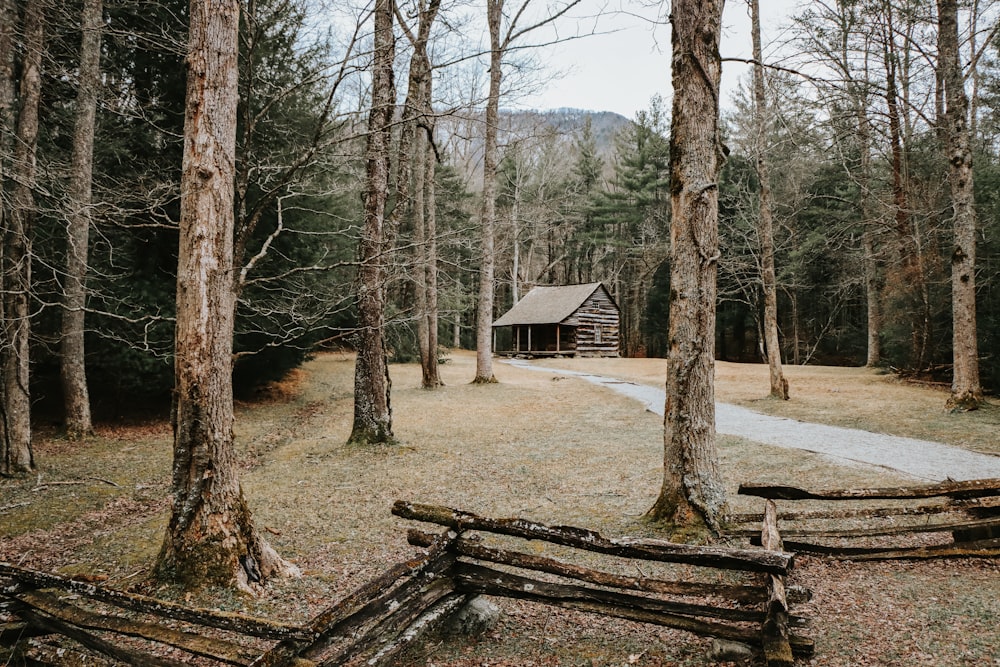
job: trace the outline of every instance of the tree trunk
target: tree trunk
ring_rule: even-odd
[[[12,212],[6,193],[12,170],[12,140],[15,129],[15,83],[14,38],[18,15],[14,0],[0,0],[0,324],[3,344],[0,348],[0,372],[6,378],[7,366],[7,343],[12,332],[8,325],[7,308],[7,288],[8,280],[6,258],[6,230],[11,227]],[[0,475],[10,473],[10,450],[11,441],[7,418],[8,404],[6,382],[0,383],[0,459]]]
[[[476,335],[477,363],[474,384],[496,383],[492,362],[492,331],[495,273],[496,177],[498,144],[499,101],[502,73],[502,49],[500,39],[503,0],[487,0],[487,14],[491,45],[489,94],[487,100],[485,118],[482,201],[480,214],[481,230],[481,248]]]
[[[234,193],[239,0],[191,0],[183,164],[181,180],[181,213],[177,292],[175,363],[173,496],[171,516],[156,568],[159,576],[193,588],[206,584],[231,585],[248,590],[274,576],[297,572],[264,541],[255,528],[237,476],[233,430],[232,354],[235,290],[233,270]]]
[[[15,98],[15,63],[14,58],[15,30],[18,18],[15,0],[0,0],[0,195],[6,191],[7,182],[10,177],[11,140],[14,133],[15,114],[14,110]],[[0,231],[6,229],[9,213],[9,206],[5,196],[0,196]]]
[[[431,332],[429,264],[429,236],[435,232],[428,230],[428,221],[434,214],[433,182],[434,174],[433,163],[428,164],[429,138],[433,110],[431,98],[432,73],[427,50],[431,29],[440,7],[440,0],[432,0],[426,3],[420,2],[418,30],[415,36],[408,32],[413,48],[410,64],[407,95],[400,141],[396,209],[400,208],[401,201],[408,200],[412,180],[412,201],[409,207],[412,216],[414,235],[414,285],[419,354],[422,371],[422,387],[430,389],[441,385],[437,365],[437,342],[436,329]]]
[[[394,442],[390,398],[391,383],[389,376],[384,336],[385,270],[385,219],[389,180],[389,159],[391,126],[395,102],[393,75],[394,45],[392,0],[377,0],[375,7],[375,38],[372,80],[372,97],[367,144],[365,223],[359,247],[359,259],[357,307],[359,328],[355,377],[354,420],[349,442],[359,444],[386,444]]]
[[[422,361],[423,377],[422,381],[425,389],[444,385],[440,377],[438,358],[438,284],[436,230],[436,190],[435,183],[436,159],[431,142],[433,138],[433,122],[427,118],[428,130],[431,140],[426,142],[423,158],[425,171],[424,184],[426,190],[424,202],[426,208],[425,221],[426,228],[422,270],[425,278],[425,325],[427,332],[427,345],[428,353]],[[425,110],[432,113],[430,90],[432,81],[428,80]]]
[[[722,163],[719,141],[719,83],[721,68],[719,45],[723,0],[674,0],[672,12],[672,79],[674,92],[671,128],[671,187],[672,207],[671,230],[671,290],[664,443],[664,478],[660,496],[648,513],[653,519],[671,521],[676,527],[697,529],[704,526],[717,530],[726,511],[725,491],[720,474],[715,439],[714,378],[714,348],[717,264],[719,258],[718,239],[718,174]]]
[[[858,134],[860,157],[860,172],[858,182],[861,201],[863,260],[867,310],[867,346],[866,367],[873,368],[881,365],[881,354],[880,333],[882,325],[881,298],[878,281],[878,264],[875,254],[875,225],[872,207],[871,184],[871,139],[870,126],[864,104],[861,100],[857,100]]]
[[[429,334],[427,317],[427,287],[425,266],[426,260],[426,185],[425,180],[427,176],[425,140],[420,130],[413,143],[414,174],[413,183],[413,246],[414,260],[413,281],[416,316],[418,349],[422,373],[421,387],[433,389],[434,385],[428,385],[428,370],[429,360],[432,355],[429,343]]]
[[[929,303],[918,234],[909,211],[908,180],[905,161],[903,137],[903,123],[908,121],[901,115],[899,92],[897,88],[897,56],[893,42],[895,27],[891,4],[886,6],[884,31],[883,59],[886,75],[885,100],[889,122],[893,197],[896,231],[899,245],[898,252],[899,273],[894,282],[893,290],[899,302],[898,309],[912,318],[910,322],[911,336],[910,364],[917,370],[921,370],[925,364],[930,335]]]
[[[517,304],[520,300],[520,277],[521,273],[520,260],[520,231],[519,227],[521,191],[520,173],[513,180],[513,200],[511,206],[511,223],[512,229],[511,233],[513,245],[512,260],[511,283],[511,288],[512,304]]]
[[[764,82],[759,11],[759,0],[751,0],[753,56],[755,62],[753,69],[756,142],[756,170],[760,187],[758,229],[761,257],[761,275],[764,298],[764,320],[763,324],[766,355],[768,359],[771,397],[789,400],[788,383],[783,375],[777,316],[777,304],[773,222],[767,151],[767,111]]]
[[[31,438],[29,377],[30,299],[32,253],[31,242],[31,225],[35,210],[34,197],[42,60],[45,41],[45,19],[48,8],[43,0],[30,0],[25,4],[23,28],[24,57],[22,62],[16,135],[12,169],[14,183],[11,194],[11,213],[8,224],[3,230],[4,319],[3,374],[4,407],[3,456],[0,462],[0,473],[8,475],[25,474],[35,469]]]
[[[947,405],[949,409],[976,410],[984,400],[979,377],[977,334],[975,266],[976,258],[976,219],[972,162],[968,116],[969,106],[959,52],[957,0],[938,0],[938,37],[941,78],[945,88],[946,112],[942,121],[945,127],[945,157],[949,165],[949,180],[953,213],[954,247],[952,254],[953,377],[951,392]]]
[[[61,344],[61,376],[64,398],[67,438],[76,439],[93,433],[85,364],[84,334],[86,297],[85,283],[88,266],[89,231],[91,223],[93,152],[97,97],[100,79],[100,58],[103,0],[85,0],[81,16],[82,31],[79,76],[70,181],[68,185],[67,238],[67,252]]]

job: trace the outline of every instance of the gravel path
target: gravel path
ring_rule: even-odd
[[[1000,478],[1000,457],[968,451],[951,445],[846,428],[803,422],[787,418],[770,416],[732,404],[716,403],[716,428],[719,433],[738,436],[769,445],[805,450],[821,454],[841,462],[859,463],[878,466],[930,481]],[[513,359],[506,362],[521,368],[580,378],[642,402],[648,410],[662,416],[664,412],[665,390],[618,379],[580,372],[536,367],[526,360]]]

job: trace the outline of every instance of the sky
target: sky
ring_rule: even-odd
[[[648,108],[651,97],[658,93],[669,101],[670,32],[667,25],[653,25],[657,10],[642,8],[645,3],[626,0],[612,0],[609,9],[624,7],[627,12],[606,14],[597,19],[596,30],[604,33],[562,43],[548,48],[544,59],[551,68],[564,74],[547,83],[542,91],[518,101],[518,107],[541,109],[566,107],[598,111],[613,111],[631,119],[640,110]],[[751,58],[750,21],[747,2],[743,0],[729,0],[725,4],[721,53],[723,57]],[[779,38],[782,25],[800,4],[801,0],[760,0],[765,59],[769,41]],[[723,63],[722,96],[724,106],[750,66],[738,63]],[[583,0],[594,14],[602,0]],[[594,25],[592,20],[583,26]],[[646,18],[635,16],[641,12]]]

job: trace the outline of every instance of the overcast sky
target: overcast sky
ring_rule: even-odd
[[[549,49],[548,62],[554,69],[565,72],[563,76],[550,82],[543,91],[519,102],[520,107],[542,109],[566,107],[600,111],[614,111],[632,119],[638,110],[648,108],[651,97],[658,93],[670,100],[669,69],[670,34],[667,25],[654,25],[656,10],[642,7],[644,3],[626,0],[611,0],[610,8],[625,7],[628,13],[611,12],[598,19],[597,29],[602,32],[610,32],[564,43]],[[724,4],[722,57],[751,57],[750,24],[747,0],[729,0]],[[769,41],[776,39],[786,18],[801,4],[800,0],[760,0],[765,57]],[[724,63],[722,87],[723,104],[749,66],[736,63]],[[602,0],[583,0],[595,12]],[[646,19],[636,16],[640,12]]]

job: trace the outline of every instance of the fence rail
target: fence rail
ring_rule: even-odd
[[[611,539],[591,530],[565,526],[551,526],[519,518],[494,519],[450,508],[397,501],[392,512],[400,517],[444,526],[462,535],[445,547],[456,556],[455,577],[457,590],[469,593],[516,598],[554,606],[654,624],[750,645],[764,655],[768,665],[788,667],[793,655],[810,656],[814,650],[813,641],[790,630],[807,625],[807,619],[790,613],[783,579],[792,568],[794,557],[771,539],[764,549],[735,549],[678,544],[660,540],[629,538]],[[714,572],[714,579],[723,571],[746,580],[739,584],[723,584],[689,579],[672,580],[630,576],[517,550],[484,546],[482,539],[491,535],[541,541],[577,550],[638,561],[692,565]],[[407,535],[413,545],[427,545],[434,536],[413,529]],[[809,594],[798,588],[793,599],[801,599]],[[541,576],[554,575],[567,582]],[[499,564],[501,570],[483,563]]]
[[[739,493],[781,502],[783,511],[777,514],[785,550],[840,559],[867,560],[917,559],[1000,556],[1000,479],[982,479],[905,487],[811,490],[788,486],[746,483],[740,486]],[[915,544],[876,544],[875,538],[891,537],[895,543],[908,536],[915,537]],[[763,518],[760,514],[748,514],[733,518],[736,523],[755,524]],[[821,509],[798,510],[805,501],[825,503],[828,507]],[[895,506],[854,506],[877,500],[895,501]],[[753,536],[757,529],[748,528],[731,531],[734,535]],[[929,543],[928,537],[935,534],[949,536],[951,540]],[[843,519],[852,519],[854,525],[844,526]]]

